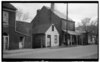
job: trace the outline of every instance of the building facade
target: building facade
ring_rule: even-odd
[[[55,24],[43,24],[45,25],[40,25],[35,27],[33,31],[33,36],[32,34],[33,38],[33,41],[32,39],[33,43],[31,44],[33,44],[33,48],[42,48],[47,47],[45,48],[50,47],[54,47],[59,46],[59,33],[54,25]]]
[[[32,42],[31,31],[31,25],[32,24],[18,21],[16,21],[16,10],[17,10],[14,6],[9,3],[5,3],[4,1],[3,5],[2,14],[3,12],[2,16],[3,14],[3,20],[2,18],[3,22],[3,30],[2,34],[3,40],[2,38],[3,44],[3,50],[6,51],[4,50],[18,49],[28,48],[32,48],[32,44],[31,40]]]
[[[3,40],[2,38],[3,44],[3,50],[13,49],[17,48],[17,40],[14,39],[16,39],[16,35],[15,32],[16,34],[15,29],[15,19],[16,15],[15,17],[16,13],[16,8],[9,3],[3,3],[2,5],[3,7],[2,8],[2,12],[3,18],[2,16],[3,20],[2,18],[3,24],[3,33],[2,31]],[[16,47],[15,48],[15,46],[16,46]]]
[[[18,39],[17,43],[18,41],[18,45],[19,47],[17,48],[21,49],[28,48],[32,48],[32,41],[31,28],[31,23],[24,22],[20,21],[16,21],[16,30],[15,28],[17,39]]]
[[[43,29],[47,27],[49,25],[55,24],[53,25],[55,26],[57,31],[58,31],[59,35],[57,34],[59,36],[57,36],[59,39],[58,38],[59,43],[58,47],[60,45],[61,39],[61,35],[60,37],[61,31],[61,18],[59,17],[51,11],[51,9],[44,6],[39,10],[37,11],[37,15],[35,17],[32,21],[31,24],[32,22],[32,33],[33,37],[32,37],[34,40],[34,35],[37,33],[33,32],[37,30],[33,29],[38,27],[36,26],[40,26],[43,28],[40,28],[39,30],[41,31]],[[45,24],[46,27],[44,27],[44,28],[42,26],[44,26]],[[53,37],[51,39],[55,40],[53,38]],[[47,37],[50,38],[50,36]],[[33,42],[35,41],[31,41]],[[46,29],[46,30],[47,30],[48,29]],[[47,41],[46,40],[46,42],[47,42]],[[53,41],[52,40],[52,42],[53,42]],[[34,44],[35,44],[36,43],[34,43]],[[56,37],[56,36],[55,36],[55,37]]]

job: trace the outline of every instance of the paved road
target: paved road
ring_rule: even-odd
[[[96,56],[97,59],[97,45],[90,45],[86,46],[81,46],[73,47],[67,48],[69,47],[63,48],[52,48],[38,49],[30,49],[26,51],[25,49],[26,52],[25,53],[23,49],[20,53],[5,54],[3,54],[3,58],[49,58],[54,59],[52,58],[56,59],[55,58],[59,59],[60,57],[60,59],[65,58],[63,59],[75,58],[79,58],[77,59],[82,58],[88,58],[89,57],[90,58],[92,56]]]

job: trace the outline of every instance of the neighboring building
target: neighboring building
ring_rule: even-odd
[[[16,34],[18,41],[17,40],[18,44],[19,48],[18,46],[19,49],[28,48],[32,48],[32,39],[31,30],[32,32],[31,27],[31,23],[24,22],[20,21],[16,21]]]
[[[16,8],[9,3],[4,3],[3,1],[2,6],[2,10],[3,20],[2,18],[3,26],[3,33],[2,31],[3,40],[2,38],[3,44],[3,50],[14,49],[18,48],[17,47],[16,33],[15,30],[15,19],[16,15],[15,17],[16,13]]]
[[[88,40],[88,44],[96,44],[96,34],[94,33],[87,32],[89,33],[87,33],[88,37],[87,35]]]

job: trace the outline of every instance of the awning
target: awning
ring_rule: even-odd
[[[80,35],[82,34],[74,31],[69,31],[68,29],[67,33],[73,35]]]
[[[66,30],[68,31],[64,30],[63,29],[64,32],[69,34],[72,35],[81,35],[82,33],[74,31]]]

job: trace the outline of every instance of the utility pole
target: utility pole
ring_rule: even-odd
[[[66,5],[67,8],[66,9],[66,20],[68,20],[68,2]]]
[[[66,5],[66,33],[68,30],[68,20],[67,22],[68,18],[68,2]],[[69,39],[67,39],[67,43],[69,46]],[[67,36],[68,38],[68,35]]]
[[[68,3],[64,3],[66,4],[66,20],[65,31],[63,35],[64,39],[64,42],[66,42],[66,39],[65,41],[66,37],[66,33],[68,29],[68,21],[67,23],[68,17]],[[68,39],[67,38],[67,40],[68,40]],[[67,44],[68,44],[68,43],[67,42]]]
[[[68,29],[68,22],[67,24],[68,16],[68,2],[66,5],[66,32]]]

